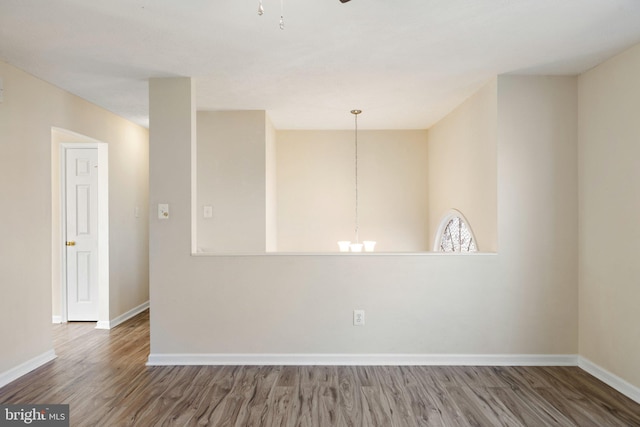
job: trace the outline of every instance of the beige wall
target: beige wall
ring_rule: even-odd
[[[151,81],[151,204],[164,200],[172,204],[172,217],[169,221],[151,220],[151,355],[192,354],[388,354],[577,354],[577,192],[575,79],[502,78],[498,80],[498,120],[512,121],[498,127],[498,232],[500,253],[492,255],[316,255],[190,256],[190,194],[190,161],[193,88],[188,79],[160,79]],[[352,309],[366,309],[366,327],[352,327]],[[160,172],[171,167],[171,178]],[[539,230],[557,231],[540,236]]]
[[[147,130],[23,72],[8,64],[0,62],[0,75],[4,84],[4,100],[0,105],[0,207],[1,211],[0,234],[3,240],[0,249],[0,338],[3,347],[0,353],[0,374],[51,350],[52,288],[52,127],[66,129],[109,144],[111,188],[110,202],[110,315],[115,317],[148,300],[147,261],[148,257],[146,208],[147,200],[147,163],[148,135]],[[135,205],[141,206],[141,218],[134,218]]]
[[[268,116],[266,116],[266,132],[265,155],[265,169],[266,205],[266,252],[274,252],[278,250],[278,222],[277,214],[278,210],[277,201],[277,154],[276,131]]]
[[[206,295],[194,291],[194,283],[189,282],[190,273],[181,260],[196,260],[190,255],[192,251],[192,216],[190,212],[193,200],[198,194],[193,190],[190,169],[184,167],[192,162],[191,152],[196,150],[195,105],[194,83],[188,78],[149,79],[150,128],[149,133],[149,178],[150,182],[149,193],[150,208],[154,209],[160,203],[169,203],[170,217],[163,220],[151,215],[149,224],[150,316],[150,338],[152,343],[177,339],[180,346],[182,332],[175,336],[175,329],[167,328],[173,320],[183,317],[191,318],[194,314],[206,316],[214,310],[213,301],[205,301]],[[187,336],[193,335],[186,330]],[[172,170],[168,175],[165,170]],[[199,206],[194,204],[199,211]]]
[[[197,168],[198,216],[197,245],[200,251],[224,253],[264,252],[266,247],[266,144],[267,120],[265,111],[203,111],[197,113]],[[204,219],[202,210],[205,205],[213,206],[213,218]]]
[[[338,252],[337,240],[355,240],[355,152],[353,131],[277,131],[278,199],[278,250],[285,252]],[[430,250],[427,235],[428,212],[427,177],[427,132],[422,130],[382,130],[378,131],[358,131],[359,240],[376,240],[376,252],[422,252]]]
[[[640,265],[638,259],[640,245],[640,44],[580,76],[579,83],[580,114],[579,119],[580,239],[580,355],[639,388],[640,386]]]
[[[441,222],[449,210],[456,209],[464,214],[474,233],[478,250],[486,252],[497,252],[497,184],[496,180],[497,168],[496,150],[497,102],[497,80],[493,79],[445,118],[429,129],[428,137],[429,155],[428,169],[429,173],[429,247],[433,248],[437,233]]]
[[[497,151],[498,161],[498,252],[501,262],[499,281],[507,287],[503,290],[511,294],[510,309],[514,310],[511,320],[512,328],[527,337],[530,346],[536,347],[544,343],[561,346],[573,353],[577,353],[578,319],[578,296],[577,161],[577,78],[571,77],[499,76],[498,81]]]

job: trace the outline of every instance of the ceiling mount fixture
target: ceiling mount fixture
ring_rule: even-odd
[[[280,2],[281,6],[281,14],[279,24],[280,30],[284,30],[283,6],[284,1],[285,0],[281,0]],[[262,0],[258,0],[259,3],[258,8],[258,12],[257,12],[259,16],[262,16],[264,13],[263,1]],[[341,3],[345,3],[351,1],[349,0],[340,0]]]
[[[362,110],[356,109],[349,111],[355,116],[355,197],[355,242],[347,241],[337,241],[340,252],[362,252],[363,248],[367,252],[373,252],[376,242],[374,241],[367,241],[359,242],[359,214],[358,209],[359,205],[358,182],[358,115],[362,113]]]
[[[281,30],[285,30],[284,29],[283,6],[284,0],[280,0],[281,12],[280,20],[279,22],[279,26]],[[257,14],[261,17],[264,13],[263,1],[259,0],[258,10]]]

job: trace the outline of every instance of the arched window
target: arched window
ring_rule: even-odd
[[[434,246],[434,251],[439,252],[477,252],[478,249],[475,237],[468,222],[461,212],[454,210],[450,210],[444,217],[440,224],[436,239]]]

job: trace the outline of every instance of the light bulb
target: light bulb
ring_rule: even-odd
[[[361,243],[352,243],[350,246],[351,253],[352,252],[362,252],[363,246],[363,244]]]
[[[364,247],[365,252],[373,252],[376,244],[376,241],[363,241]]]
[[[262,5],[262,0],[260,0],[259,3],[258,11],[258,15],[262,16],[264,12],[263,3]]]
[[[349,251],[349,247],[351,243],[350,241],[338,241],[339,251],[342,252],[347,252]]]

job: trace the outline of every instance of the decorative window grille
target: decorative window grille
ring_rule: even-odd
[[[441,223],[435,246],[434,251],[445,252],[478,252],[476,240],[471,229],[463,215],[459,211],[453,210],[446,215]]]

